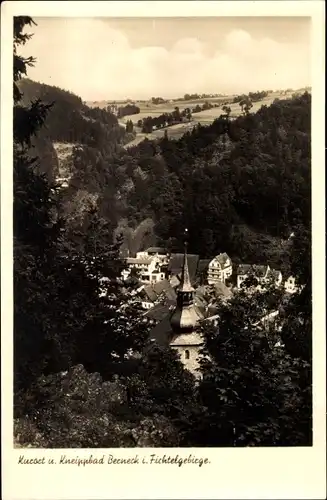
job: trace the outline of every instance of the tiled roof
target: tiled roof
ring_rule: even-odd
[[[160,247],[151,247],[146,250],[147,253],[151,253],[166,254],[167,252],[168,251],[164,248]]]
[[[216,282],[214,286],[216,291],[218,294],[219,295],[225,297],[225,298],[229,298],[232,294],[231,290],[223,283],[221,282]]]
[[[171,312],[170,307],[175,305],[175,301],[170,301],[168,300],[163,303],[156,304],[156,305],[147,311],[144,315],[144,316],[154,320],[156,321],[160,321],[166,317],[164,316],[170,315]]]
[[[144,288],[145,295],[146,294],[149,298],[149,299],[153,301],[157,299],[160,294],[164,293],[164,294],[167,298],[171,300],[175,300],[176,298],[176,293],[172,287],[168,280],[165,279],[158,282],[153,285],[149,285]]]
[[[226,263],[228,259],[230,260],[229,256],[224,252],[225,253],[221,253],[215,257],[216,261],[217,259],[218,261],[223,268],[226,267]],[[231,263],[230,261],[229,266]]]
[[[264,277],[266,274],[268,270],[268,266],[261,265],[257,265],[241,264],[238,266],[237,273],[239,275],[246,275],[250,273],[251,271],[257,277]]]
[[[203,344],[203,339],[199,333],[197,332],[191,332],[193,333],[185,334],[179,334],[174,336],[170,343],[170,345],[175,346],[179,346],[194,345],[198,346]]]
[[[126,260],[127,264],[138,264],[149,265],[151,263],[151,259],[135,258],[127,258]]]
[[[267,278],[270,279],[278,280],[280,278],[281,272],[277,270],[271,269],[270,269],[268,273]]]
[[[170,322],[170,314],[166,314],[156,326],[151,330],[150,335],[150,340],[154,341],[159,345],[164,346],[168,346],[170,342],[173,335],[172,328]]]
[[[260,277],[264,277],[267,273],[268,269],[268,266],[260,265],[253,265],[253,268],[256,276]]]
[[[144,287],[143,291],[145,298],[153,302],[157,300],[157,295],[152,286],[151,285],[147,285],[149,286]]]
[[[252,267],[251,265],[247,264],[240,264],[237,269],[237,274],[240,275],[245,275],[249,273]]]

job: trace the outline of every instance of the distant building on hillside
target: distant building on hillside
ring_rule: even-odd
[[[257,280],[258,284],[258,289],[260,289],[264,286],[270,283],[274,283],[278,287],[282,282],[282,273],[277,270],[271,269],[269,265],[256,265],[242,264],[238,266],[237,273],[237,288],[241,288],[244,281],[252,276]]]
[[[142,308],[146,310],[150,309],[154,306],[156,302],[162,300],[162,302],[171,301],[176,301],[176,293],[166,278],[153,284],[142,287],[140,294],[142,301]]]
[[[221,253],[213,258],[209,264],[208,269],[208,284],[210,285],[215,284],[220,282],[225,284],[226,279],[232,275],[232,263],[230,257],[225,253]]]
[[[146,250],[137,253],[137,256],[141,256],[156,257],[160,259],[160,260],[164,260],[168,262],[169,254],[167,250],[165,248],[161,247],[151,247]]]
[[[296,284],[296,282],[295,277],[291,276],[290,276],[285,280],[284,285],[285,291],[290,294],[291,294],[295,293],[298,289],[298,287]]]
[[[135,258],[127,258],[125,262],[126,262],[126,268],[122,272],[122,276],[124,280],[131,276],[134,269],[137,276],[140,281],[144,283],[155,283],[164,279],[166,275],[160,269],[160,262],[155,258],[143,258],[137,257]]]

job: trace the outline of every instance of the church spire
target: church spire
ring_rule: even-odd
[[[191,284],[188,267],[187,248],[187,244],[188,230],[186,229],[184,233],[184,254],[181,281],[177,291],[177,302],[175,310],[171,317],[171,325],[174,332],[192,332],[195,326],[197,318],[194,306],[194,289]]]
[[[188,242],[188,229],[185,229],[184,234],[184,254],[182,272],[181,278],[181,282],[179,288],[180,291],[185,292],[192,292],[195,290],[194,289],[191,284],[189,273],[188,264],[187,252]]]

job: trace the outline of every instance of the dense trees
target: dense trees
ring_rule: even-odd
[[[236,103],[238,103],[244,100],[250,100],[254,102],[260,101],[267,97],[269,93],[269,91],[258,91],[256,92],[249,92],[249,94],[247,96],[246,94],[238,95],[233,98],[233,102]]]
[[[273,307],[279,310],[281,297],[274,297],[274,291],[269,291],[265,294],[253,293],[250,301],[246,292],[241,292],[234,297],[231,302],[220,307],[220,314],[219,328],[206,325],[202,326],[202,332],[206,340],[202,359],[203,379],[200,385],[200,391],[202,402],[206,409],[202,419],[194,429],[198,446],[295,446],[312,445],[311,407],[312,409],[310,363],[286,349],[283,345],[279,332],[282,320],[278,319],[268,328],[259,320]]]
[[[101,372],[109,376],[111,361],[121,360],[131,348],[140,349],[147,336],[146,325],[135,326],[139,321],[133,303],[126,301],[128,294],[117,281],[123,266],[119,258],[119,242],[112,246],[108,225],[96,209],[90,210],[82,225],[82,233],[72,226],[67,226],[61,215],[58,188],[49,184],[45,176],[37,171],[35,159],[29,157],[29,147],[31,134],[36,132],[35,125],[41,126],[46,117],[48,106],[35,101],[28,107],[21,104],[20,94],[16,93],[14,116],[15,141],[14,146],[14,282],[15,304],[14,318],[15,360],[15,385],[17,400],[17,411],[19,411],[21,393],[41,375],[66,369],[77,363],[83,363],[88,369],[93,370],[95,363]],[[28,18],[17,18],[15,28],[19,34],[25,25],[33,22]],[[14,76],[15,84],[26,69],[26,62],[21,58],[21,68]],[[18,35],[15,44],[15,58],[21,41]]]
[[[119,107],[118,110],[118,115],[116,115],[120,118],[122,118],[125,116],[132,115],[140,113],[140,108],[137,106],[133,104],[127,104],[127,105]]]
[[[176,142],[164,137],[155,144],[148,141],[129,151],[129,161],[134,163],[132,179],[140,167],[144,178],[133,185],[132,189],[126,193],[126,206],[130,207],[127,216],[138,222],[143,218],[152,217],[156,224],[156,235],[164,242],[170,237],[179,238],[181,227],[189,226],[191,251],[198,252],[204,257],[210,257],[213,252],[225,250],[235,259],[265,262],[269,261],[280,265],[288,251],[287,238],[298,224],[310,224],[310,96],[306,94],[300,97],[261,108],[256,114],[240,117],[232,122],[222,116],[210,126],[204,127],[199,126]],[[118,159],[112,159],[111,164],[119,165]]]

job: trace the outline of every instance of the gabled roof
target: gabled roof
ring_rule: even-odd
[[[161,247],[151,247],[146,250],[147,253],[154,253],[163,254],[167,254],[167,250],[165,248]]]
[[[267,276],[268,279],[272,279],[277,280],[280,278],[281,274],[281,272],[279,270],[269,269]]]
[[[168,270],[170,274],[177,276],[182,273],[184,256],[184,253],[177,253],[171,255],[168,266]],[[199,260],[199,255],[193,254],[188,254],[187,257],[188,269],[191,283],[194,283],[196,276],[197,269]]]
[[[227,254],[227,253],[224,252],[217,255],[214,260],[216,259],[220,264],[223,268],[226,267],[227,264],[226,263],[228,259],[230,261],[228,265],[228,266],[231,265],[231,260]]]
[[[218,295],[219,295],[225,298],[229,298],[232,294],[231,290],[223,283],[222,282],[218,282],[213,285]]]
[[[197,332],[193,332],[189,334],[179,334],[174,336],[170,342],[170,345],[175,346],[191,346],[193,345],[198,346],[203,344],[203,339],[199,333]]]
[[[151,301],[155,301],[162,294],[164,294],[166,298],[170,299],[171,300],[175,300],[176,298],[176,293],[167,279],[164,279],[152,285],[149,285],[143,288],[145,293]]]
[[[144,315],[146,317],[150,319],[152,319],[156,321],[160,321],[162,320],[168,315],[170,316],[172,311],[171,310],[172,306],[175,306],[175,301],[170,301],[168,300],[163,303],[156,304],[156,305],[147,311]]]
[[[170,322],[170,315],[166,313],[166,315],[150,332],[150,340],[156,342],[158,345],[167,347],[169,345],[173,335],[172,328]]]
[[[261,265],[253,265],[253,268],[256,276],[261,277],[267,276],[266,275],[269,269],[269,266]]]
[[[237,269],[237,274],[240,275],[244,275],[248,274],[251,270],[252,269],[252,265],[246,264],[240,264]]]
[[[252,272],[254,276],[260,278],[265,277],[269,269],[269,266],[262,265],[258,265],[254,264],[254,265],[245,264],[241,264],[238,266],[237,273],[239,275],[246,275]]]
[[[137,258],[127,258],[126,261],[127,264],[135,264],[148,265],[152,262],[151,259]]]

